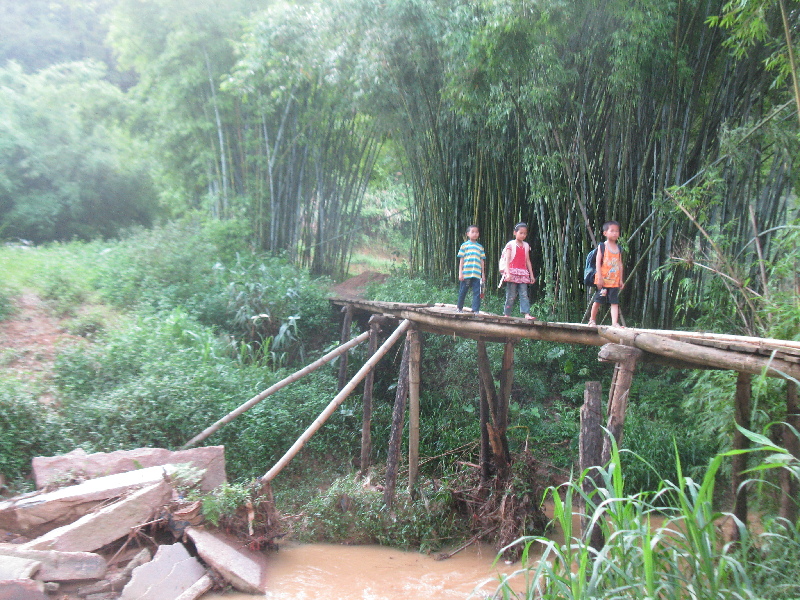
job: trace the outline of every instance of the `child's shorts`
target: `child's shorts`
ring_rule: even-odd
[[[592,301],[601,304],[619,304],[619,288],[604,288],[602,290],[598,289],[594,295]],[[601,295],[601,293],[604,289],[606,291],[606,295]]]

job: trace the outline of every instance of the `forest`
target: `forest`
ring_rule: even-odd
[[[0,328],[22,317],[32,297],[67,336],[52,349],[31,351],[0,337],[0,487],[8,493],[24,490],[31,456],[59,454],[78,446],[98,451],[145,446],[177,447],[243,401],[336,346],[340,318],[327,301],[335,284],[366,270],[389,275],[365,291],[370,300],[455,303],[459,246],[474,223],[488,258],[487,312],[502,313],[497,259],[516,222],[527,222],[537,284],[531,287],[534,316],[549,321],[584,322],[591,291],[582,282],[585,256],[602,238],[603,221],[620,222],[626,281],[621,303],[625,325],[800,340],[800,209],[794,160],[800,157],[800,87],[796,57],[800,7],[796,0],[216,0],[0,0],[0,241]],[[800,560],[800,524],[777,518],[775,485],[781,467],[799,474],[798,458],[779,446],[781,423],[787,421],[786,383],[767,376],[754,378],[750,463],[761,532],[728,548],[707,523],[685,547],[648,555],[641,520],[653,512],[694,524],[728,509],[735,375],[648,367],[632,390],[623,446],[608,467],[606,491],[623,507],[609,519],[609,530],[639,532],[609,541],[606,565],[575,576],[570,564],[592,565],[584,545],[559,547],[537,593],[551,597],[687,597],[701,584],[704,597],[792,598],[800,595],[797,570],[774,565]],[[478,384],[463,377],[474,370],[474,342],[429,335],[425,343],[422,452],[427,457],[422,497],[403,497],[393,517],[353,479],[361,422],[355,394],[314,439],[276,487],[278,508],[300,519],[291,526],[298,539],[382,543],[431,551],[480,534],[494,542],[488,521],[470,531],[462,519],[478,437]],[[506,493],[538,503],[545,489],[567,517],[575,484],[579,413],[585,381],[611,379],[591,349],[526,341],[520,344],[508,426],[516,472]],[[336,392],[336,363],[260,405],[208,440],[227,449],[234,496],[277,459]],[[375,465],[384,462],[400,356],[376,373]],[[650,591],[632,592],[642,579],[616,568],[634,553]],[[694,581],[659,577],[692,556]],[[342,493],[362,503],[349,521],[335,510]],[[532,523],[522,523],[518,535],[542,535]]]

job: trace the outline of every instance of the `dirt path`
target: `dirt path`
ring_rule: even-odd
[[[341,297],[361,297],[369,285],[373,283],[380,283],[384,281],[388,278],[387,274],[381,273],[374,271],[366,271],[358,275],[342,282],[333,287],[332,290],[335,295]]]
[[[15,299],[16,311],[10,318],[0,322],[0,371],[11,375],[30,380],[39,380],[49,377],[52,372],[58,343],[64,340],[74,340],[83,339],[67,333],[60,320],[50,315],[47,305],[38,295],[28,290]]]

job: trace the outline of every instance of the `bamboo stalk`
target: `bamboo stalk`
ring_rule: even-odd
[[[361,368],[351,380],[334,398],[317,418],[296,441],[279,461],[262,477],[262,481],[269,482],[285,467],[304,445],[328,419],[368,373],[406,331],[411,325],[410,321],[404,320],[392,334],[376,352]],[[364,338],[368,337],[369,333],[365,331]]]
[[[420,388],[421,346],[418,332],[413,328],[408,331],[409,347],[409,448],[409,466],[408,483],[409,493],[413,496],[416,490],[418,476],[419,458],[420,412]]]
[[[180,449],[186,449],[210,436],[222,427],[266,398],[289,384],[298,380],[362,342],[369,337],[369,332],[365,332],[343,344],[309,365],[278,382],[238,407],[183,445]]]

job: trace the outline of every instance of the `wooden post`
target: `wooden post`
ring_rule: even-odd
[[[744,471],[747,467],[747,454],[739,454],[732,457],[732,471],[731,482],[734,499],[733,515],[747,528],[748,512],[748,505],[746,489],[741,485],[745,479]],[[751,399],[751,386],[752,374],[739,372],[737,378],[735,402],[735,423],[745,429],[750,429]],[[734,433],[733,444],[733,450],[743,450],[749,447],[749,439],[737,429]],[[732,534],[732,541],[740,541],[740,533],[738,527],[734,527]]]
[[[595,471],[602,463],[603,432],[601,427],[602,417],[601,399],[602,393],[601,383],[597,381],[590,381],[585,384],[584,401],[580,414],[579,462],[581,474],[585,474],[582,484],[583,492],[588,496],[594,493],[597,483]],[[589,541],[590,546],[596,550],[600,550],[604,544],[604,537],[600,527],[596,526],[589,531],[589,526],[592,515],[586,514],[586,504],[582,502],[581,528],[583,539]]]
[[[479,387],[480,391],[480,405],[479,409],[480,429],[480,468],[481,476],[480,483],[481,487],[487,486],[491,475],[491,449],[488,429],[489,425],[489,406],[486,391],[482,383]]]
[[[362,433],[361,444],[360,466],[359,477],[365,477],[371,465],[371,426],[372,404],[374,377],[374,369],[367,374],[364,381],[363,402]],[[380,324],[379,319],[374,314],[369,321],[369,335],[368,358],[372,357],[376,352],[378,345],[378,339],[380,331]]]
[[[408,392],[410,345],[408,338],[406,338],[397,385],[389,444],[387,455],[386,478],[384,490],[384,502],[390,509],[394,501],[398,471],[405,412],[406,399]]]
[[[497,414],[499,432],[503,446],[507,461],[510,461],[510,451],[508,445],[507,432],[509,407],[514,378],[514,356],[516,340],[507,340],[505,344],[500,376],[500,387],[498,399]]]
[[[350,332],[353,314],[353,307],[349,305],[341,309],[344,314],[341,333],[341,337],[342,343],[348,339],[350,339]],[[341,390],[345,385],[347,381],[348,357],[346,355],[342,357],[339,367],[338,380],[338,389]]]
[[[404,320],[371,358],[367,360],[353,378],[334,398],[315,420],[296,441],[279,461],[261,478],[263,482],[270,482],[285,467],[304,445],[328,419],[375,365],[383,357],[399,338],[411,326],[411,321]]]
[[[787,380],[786,399],[787,413],[782,433],[783,445],[795,458],[800,459],[800,441],[796,432],[800,432],[800,406],[798,402],[798,385],[791,380]],[[782,493],[779,516],[788,520],[789,523],[796,523],[798,515],[798,505],[800,501],[798,481],[793,473],[784,467],[780,474],[780,480]]]
[[[260,402],[267,397],[293,382],[312,372],[321,366],[328,363],[335,357],[346,353],[350,349],[364,341],[369,334],[365,332],[336,348],[316,361],[278,382],[240,406],[187,442],[181,449],[186,449],[207,438],[228,423]]]
[[[418,480],[419,450],[420,406],[420,380],[421,358],[421,347],[419,335],[416,329],[412,328],[408,331],[407,336],[409,343],[409,479],[408,483],[409,493],[414,496]]]
[[[498,409],[501,405],[491,372],[491,368],[485,343],[479,339],[477,343],[478,357],[478,367],[481,384],[485,392],[488,406],[490,419],[487,423],[487,427],[491,449],[497,471],[497,476],[504,481],[509,473],[510,456],[508,454],[508,444],[505,438],[506,424],[498,413]]]
[[[628,397],[636,365],[642,354],[641,350],[631,347],[608,344],[603,349],[611,346],[615,354],[616,365],[609,393],[609,399],[607,429],[616,442],[618,447],[621,443]],[[606,437],[603,443],[601,463],[605,464],[611,459],[611,437]],[[603,355],[601,350],[600,359],[604,361]]]

